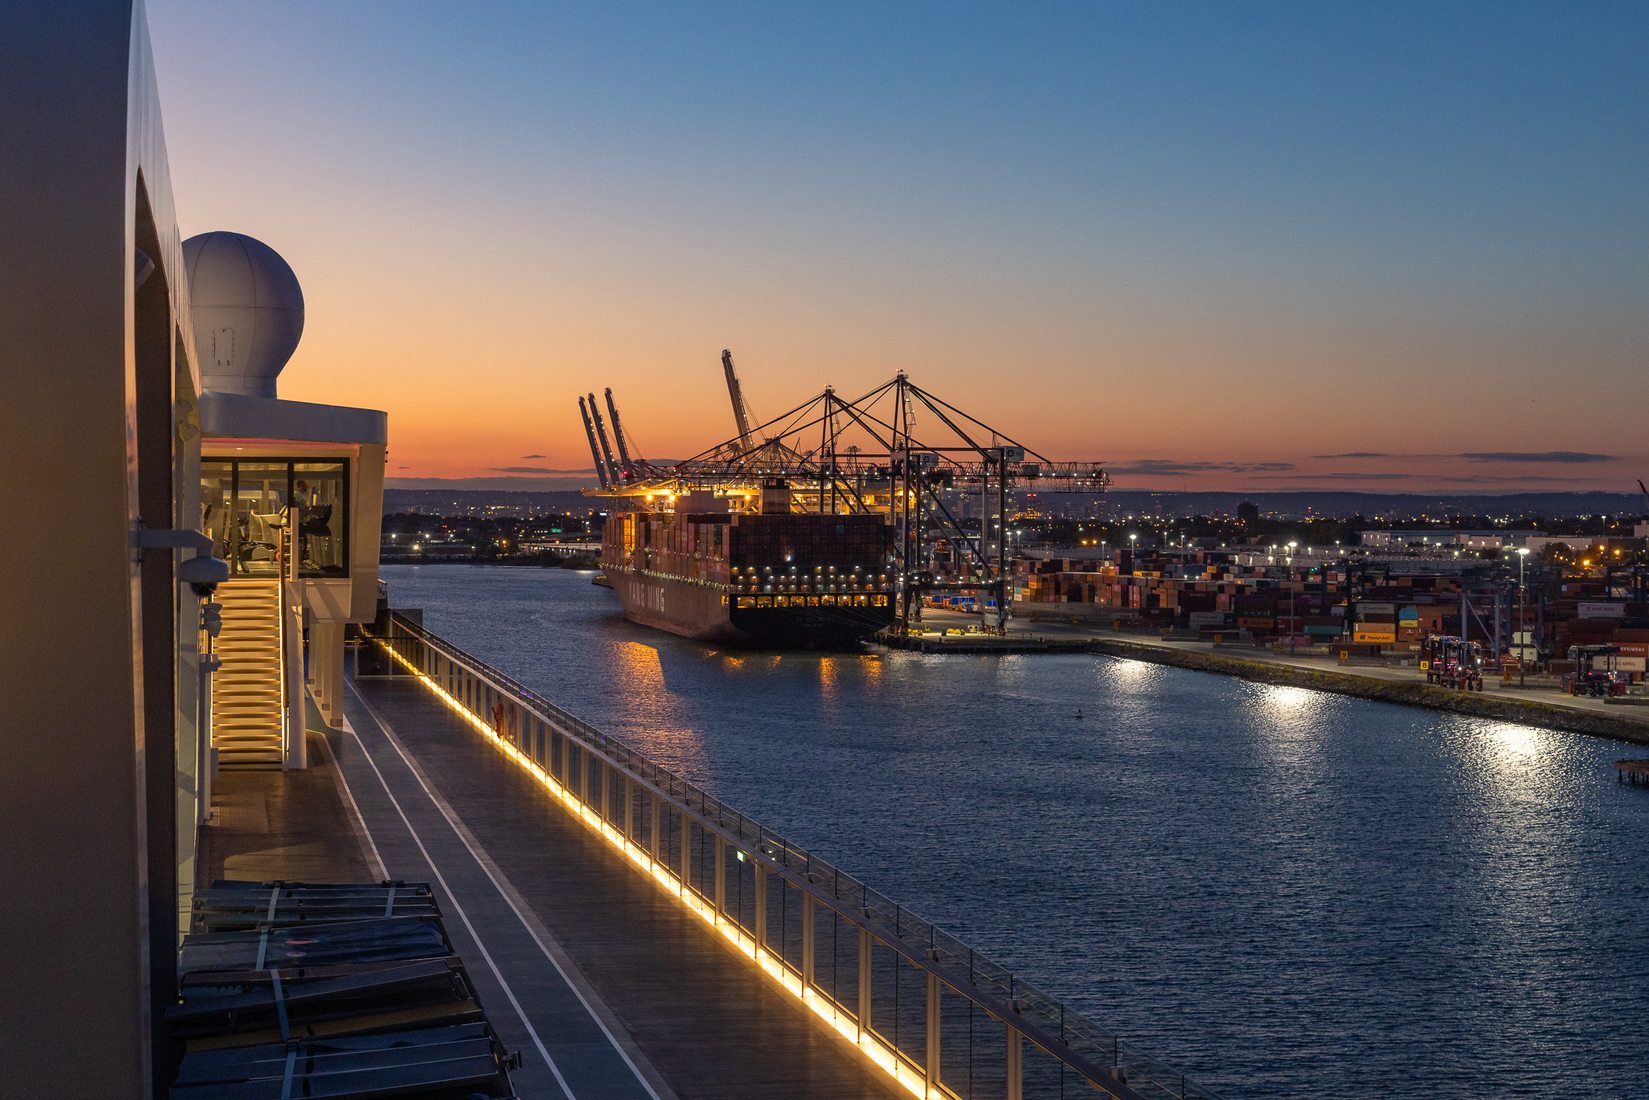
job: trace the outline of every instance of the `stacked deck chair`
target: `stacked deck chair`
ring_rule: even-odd
[[[182,1046],[173,1100],[294,1100],[298,1098],[414,1098],[448,1100],[513,1097],[508,1071],[519,1066],[519,1056],[507,1053],[488,1022],[461,960],[454,952],[429,885],[388,880],[377,885],[220,881],[195,896],[192,931],[180,953],[180,1001],[167,1013],[172,1032]]]

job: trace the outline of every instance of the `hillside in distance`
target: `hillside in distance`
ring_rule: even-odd
[[[1536,492],[1493,494],[1390,494],[1348,491],[1313,491],[1256,493],[1116,490],[1101,496],[1045,494],[1027,502],[1044,510],[1067,515],[1125,516],[1140,515],[1165,517],[1234,514],[1240,502],[1253,502],[1263,514],[1287,518],[1306,516],[1384,518],[1471,516],[1550,519],[1586,515],[1649,515],[1649,503],[1639,494],[1590,492]],[[532,513],[581,513],[610,510],[614,502],[566,489],[390,488],[385,491],[385,513],[416,511],[441,514],[476,514],[500,508]]]

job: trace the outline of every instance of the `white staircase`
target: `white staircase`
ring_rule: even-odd
[[[237,578],[218,586],[215,598],[222,606],[222,628],[213,648],[222,665],[213,676],[212,697],[213,744],[218,748],[220,768],[281,768],[284,762],[280,585],[279,578]]]

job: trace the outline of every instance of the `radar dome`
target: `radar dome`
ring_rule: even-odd
[[[198,364],[205,390],[266,397],[276,397],[276,379],[298,344],[304,325],[303,294],[293,270],[276,251],[248,235],[216,230],[190,238],[182,244],[188,281]]]

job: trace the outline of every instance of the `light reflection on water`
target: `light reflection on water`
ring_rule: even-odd
[[[727,653],[628,625],[586,575],[546,569],[386,567],[396,605],[425,607],[428,625],[800,843],[813,848],[1228,1096],[1365,1096],[1371,1081],[1393,1081],[1392,1092],[1460,1096],[1623,1096],[1637,1090],[1645,1050],[1640,1021],[1649,1015],[1649,975],[1625,962],[1649,951],[1649,792],[1615,784],[1609,762],[1629,752],[1609,742],[1126,661],[1071,655],[999,658]]]

